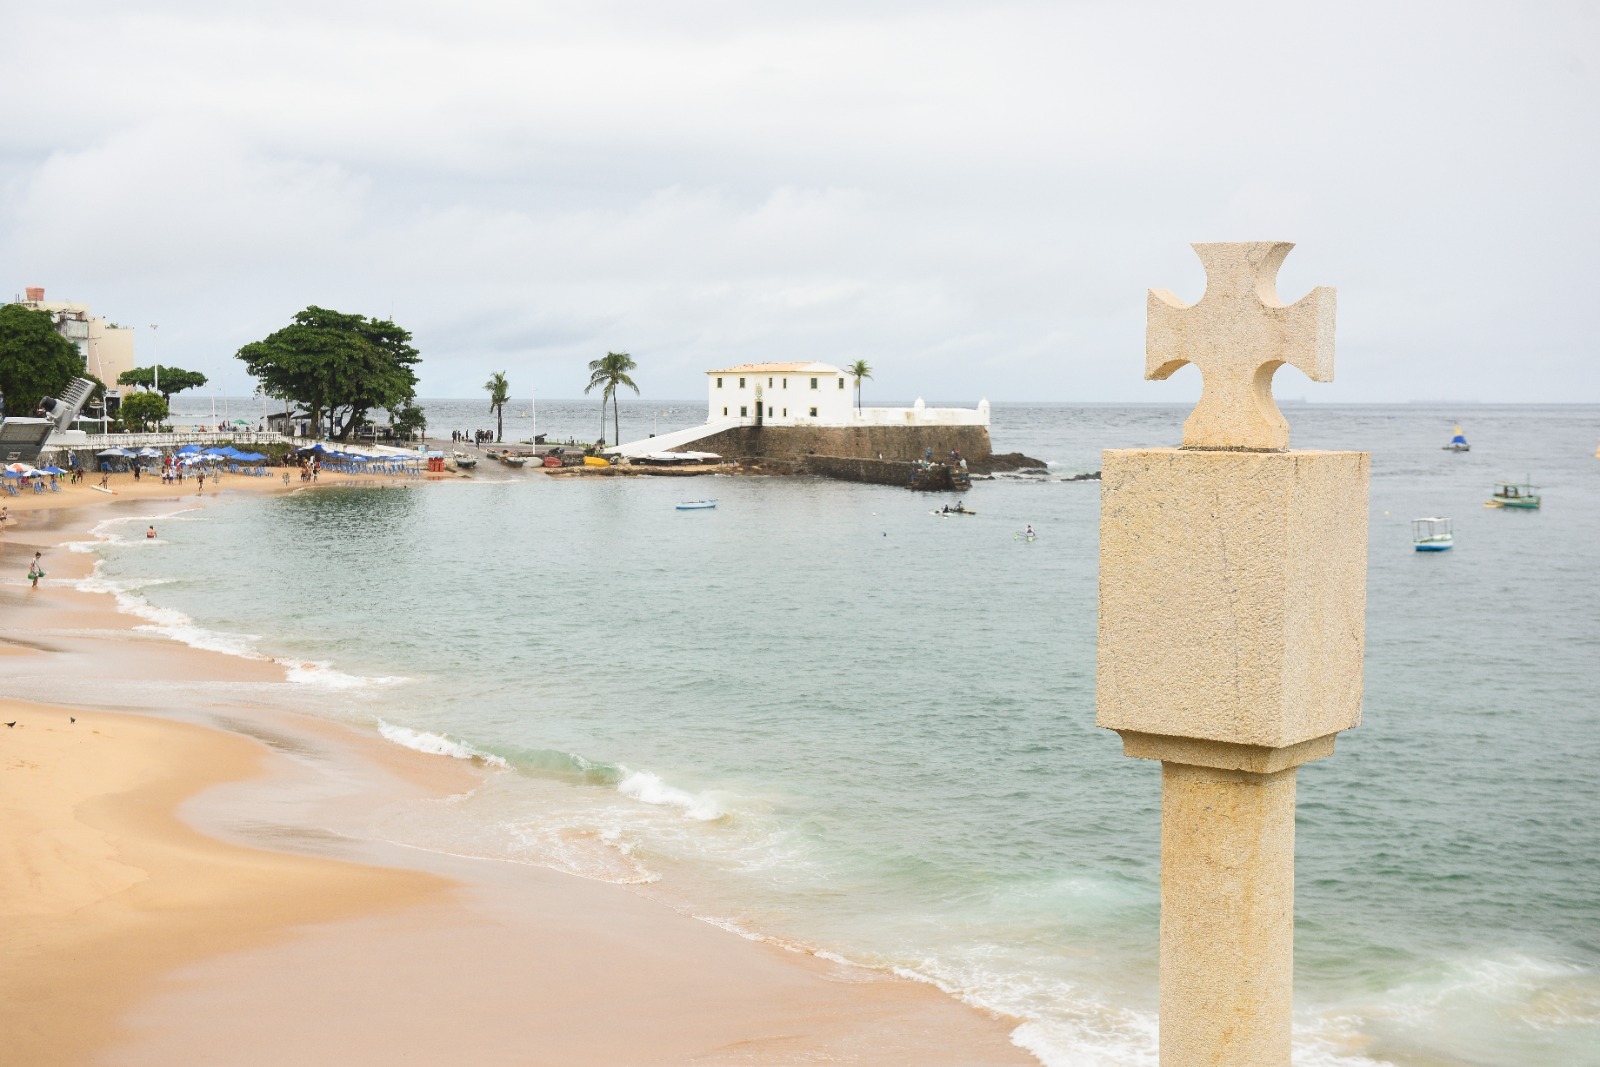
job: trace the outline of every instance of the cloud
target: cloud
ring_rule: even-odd
[[[309,302],[395,317],[418,335],[425,393],[472,395],[490,370],[509,369],[547,395],[577,395],[587,359],[612,348],[633,352],[648,396],[698,395],[700,370],[740,358],[871,359],[885,396],[1162,400],[1194,392],[1194,381],[1142,382],[1143,290],[1154,285],[1194,299],[1204,284],[1188,240],[1293,239],[1279,290],[1292,298],[1321,283],[1340,288],[1339,382],[1279,388],[1317,399],[1402,400],[1441,393],[1488,398],[1600,400],[1600,379],[1574,294],[1594,286],[1597,227],[1585,183],[1597,164],[1586,108],[1595,80],[1573,45],[1600,30],[1588,8],[1435,11],[1370,3],[1336,9],[1038,4],[713,4],[289,3],[227,5],[154,2],[53,5],[16,20],[0,89],[19,104],[0,133],[0,244],[20,278],[132,321],[161,323],[162,358],[245,382],[228,357]],[[55,43],[69,35],[89,63],[61,64]]]

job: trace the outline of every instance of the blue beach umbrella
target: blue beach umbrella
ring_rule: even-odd
[[[201,446],[193,444],[183,446],[176,450],[176,454],[181,455],[189,455],[202,451]]]
[[[41,473],[58,476],[66,474],[67,472],[53,465],[41,469]]]

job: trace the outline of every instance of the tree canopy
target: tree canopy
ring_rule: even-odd
[[[859,359],[846,370],[856,379],[857,402],[858,412],[861,407],[861,390],[863,381],[872,377],[871,367],[865,359]]]
[[[616,444],[620,444],[620,421],[617,402],[618,386],[626,386],[638,394],[640,390],[627,373],[638,366],[628,353],[608,352],[604,357],[590,362],[591,379],[584,391],[586,395],[597,387],[602,387],[602,412],[601,435],[603,441],[604,433],[604,409],[607,401],[611,402],[613,409]]]
[[[418,351],[410,345],[411,334],[392,322],[310,306],[295,315],[292,323],[261,340],[244,346],[236,353],[267,394],[306,406],[316,426],[321,426],[324,414],[333,414],[338,439],[346,441],[370,410],[381,408],[393,412],[415,400],[416,376],[412,368],[421,360]]]
[[[496,372],[489,378],[484,387],[490,396],[490,412],[497,414],[497,442],[503,441],[503,409],[509,398],[509,385],[504,372]]]
[[[202,373],[163,365],[135,368],[121,373],[117,380],[119,385],[130,385],[159,392],[169,404],[173,394],[192,388],[199,388],[207,384],[207,376]]]
[[[0,392],[4,397],[5,410],[14,415],[33,416],[42,397],[59,395],[75,377],[84,376],[84,362],[76,346],[56,331],[50,312],[32,310],[17,304],[0,305]]]
[[[427,421],[424,410],[412,400],[406,400],[400,407],[390,410],[391,422],[395,435],[402,440],[409,440],[418,431],[426,431]]]
[[[133,393],[124,399],[119,410],[119,414],[124,423],[138,430],[142,431],[159,424],[168,417],[169,405],[165,398],[153,391]]]

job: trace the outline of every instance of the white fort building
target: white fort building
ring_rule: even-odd
[[[788,454],[853,455],[867,457],[904,454],[899,458],[921,456],[929,447],[942,454],[951,447],[988,454],[987,428],[991,412],[986,399],[973,408],[931,408],[919,398],[911,407],[856,407],[856,378],[848,370],[822,362],[752,362],[707,371],[708,409],[705,423],[607,449],[608,454],[638,458],[655,457],[693,445],[742,456]]]
[[[740,425],[839,427],[878,425],[907,425],[988,426],[990,405],[983,400],[976,409],[927,408],[919,398],[911,408],[855,408],[857,381],[847,370],[822,362],[792,362],[788,363],[749,363],[707,372],[709,401],[707,424],[733,421]]]

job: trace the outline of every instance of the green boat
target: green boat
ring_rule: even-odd
[[[1523,509],[1538,509],[1541,505],[1541,498],[1537,492],[1537,487],[1526,482],[1522,483],[1497,483],[1492,497],[1484,506],[1493,507]]]

